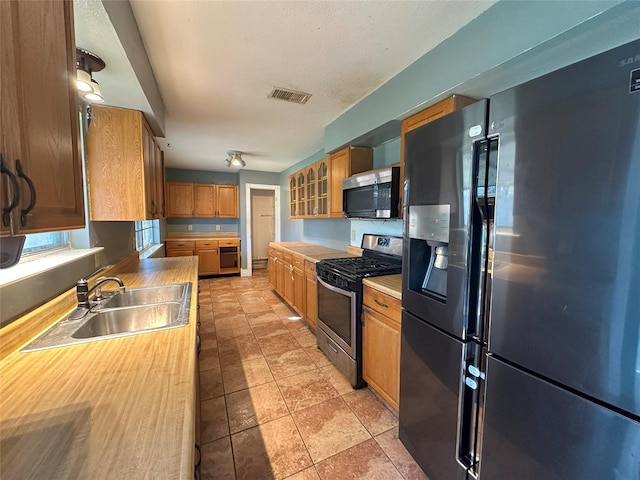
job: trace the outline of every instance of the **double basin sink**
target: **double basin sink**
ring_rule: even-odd
[[[149,287],[127,289],[123,292],[115,291],[102,291],[104,299],[93,301],[90,309],[76,309],[25,347],[22,351],[29,351],[131,335],[178,327],[188,324],[191,293],[191,283],[182,283]]]

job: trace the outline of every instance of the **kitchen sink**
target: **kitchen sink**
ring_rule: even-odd
[[[185,283],[128,289],[123,292],[111,291],[102,291],[106,299],[93,303],[90,309],[76,309],[21,350],[30,351],[102,340],[168,329],[187,325],[189,321],[189,311],[192,287],[191,283]]]
[[[173,326],[178,318],[181,303],[172,302],[170,303],[161,303],[131,308],[121,308],[99,311],[84,323],[71,336],[76,339],[88,338],[159,329]]]
[[[132,306],[154,304],[166,302],[179,302],[184,295],[187,284],[173,284],[171,285],[165,285],[141,288],[127,289],[121,293],[117,291],[103,291],[103,294],[108,298],[99,304],[100,309]]]

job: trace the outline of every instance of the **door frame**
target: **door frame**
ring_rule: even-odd
[[[252,220],[251,197],[251,190],[270,190],[274,192],[275,226],[275,241],[280,242],[281,219],[280,210],[280,185],[271,185],[247,183],[245,187],[246,211],[246,221],[245,225],[246,231],[246,262],[247,268],[241,269],[241,276],[252,276],[252,230],[251,226]]]

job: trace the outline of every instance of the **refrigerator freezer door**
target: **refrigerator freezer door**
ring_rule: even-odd
[[[636,416],[640,416],[640,190],[640,92],[630,93],[633,65],[624,65],[620,60],[640,56],[639,40],[501,93],[491,99],[490,134],[499,133],[498,178],[495,219],[495,245],[489,341],[489,349],[493,354]]]
[[[483,445],[480,473],[480,480],[500,480],[507,479],[530,480],[566,480],[570,479],[591,480],[619,480],[640,478],[640,423],[636,422],[512,367],[490,356],[488,360]]]
[[[465,480],[465,469],[457,463],[457,432],[458,394],[462,367],[461,361],[465,344],[439,331],[405,311],[402,317],[400,398],[400,417],[399,436],[404,445],[431,480]]]
[[[466,339],[466,291],[468,280],[469,224],[473,177],[473,143],[484,138],[486,130],[487,100],[481,100],[406,134],[405,152],[405,218],[416,220],[415,228],[406,227],[403,250],[403,307],[434,325],[461,339]],[[424,294],[422,289],[432,253],[426,240],[419,235],[413,240],[410,233],[420,224],[427,224],[429,219],[421,222],[415,217],[423,213],[428,214],[431,210],[422,206],[448,206],[449,219],[433,219],[448,225],[448,238],[443,244],[443,238],[433,237],[439,241],[431,246],[448,246],[448,258],[446,288],[446,301]]]

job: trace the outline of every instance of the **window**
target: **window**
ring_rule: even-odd
[[[155,243],[159,243],[159,220],[136,221],[135,224],[136,247],[139,252],[149,247]]]
[[[62,231],[60,232],[51,232],[26,235],[23,251],[23,255],[39,253],[49,250],[65,247],[69,245],[69,231]]]

